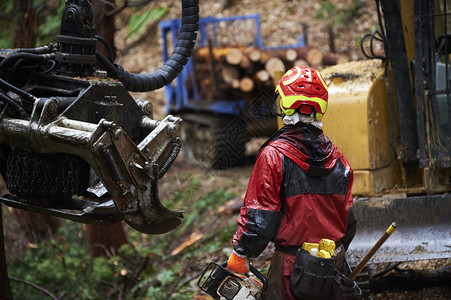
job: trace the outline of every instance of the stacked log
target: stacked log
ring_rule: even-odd
[[[213,99],[247,99],[252,92],[257,91],[265,90],[271,95],[274,90],[274,81],[273,77],[276,71],[280,71],[284,72],[294,66],[303,65],[311,66],[320,70],[326,66],[347,62],[348,60],[346,56],[334,53],[326,53],[315,47],[308,47],[284,49],[261,49],[253,47],[232,47],[214,48],[210,46],[199,49],[194,52],[192,57],[198,86],[204,100]]]

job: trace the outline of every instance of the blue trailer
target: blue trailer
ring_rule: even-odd
[[[260,18],[258,14],[245,16],[223,17],[208,17],[199,19],[199,31],[197,43],[192,56],[183,70],[173,83],[166,86],[166,109],[167,113],[178,115],[182,117],[184,121],[182,128],[183,150],[186,159],[215,168],[226,168],[242,161],[244,157],[246,142],[251,138],[257,136],[266,136],[277,129],[276,117],[273,111],[273,86],[263,89],[256,88],[250,93],[239,93],[218,94],[213,91],[211,86],[207,87],[200,82],[199,73],[200,68],[209,69],[213,78],[216,69],[211,60],[207,63],[196,60],[196,53],[201,49],[208,49],[210,54],[213,50],[225,47],[250,48],[264,50],[281,50],[293,48],[300,48],[304,45],[303,38],[299,36],[296,44],[269,47],[264,45],[262,40]],[[181,19],[160,21],[163,60],[168,59],[168,55],[175,46],[181,25]]]

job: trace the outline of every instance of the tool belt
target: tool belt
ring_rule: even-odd
[[[299,248],[297,252],[290,280],[290,286],[292,294],[297,298],[317,300],[327,299],[329,298],[334,280],[335,268],[335,258],[323,258],[311,255],[309,252],[301,248]]]
[[[329,258],[325,258],[314,256],[300,247],[284,247],[276,244],[276,250],[291,254],[296,255],[290,280],[290,288],[291,292],[296,298],[310,300],[320,300],[333,298],[342,299],[359,298],[363,295],[356,283],[345,276],[350,274],[350,269],[344,257],[344,248],[340,245],[336,248],[340,248],[336,257]]]

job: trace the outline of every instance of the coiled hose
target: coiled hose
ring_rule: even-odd
[[[123,69],[120,65],[116,65],[117,69],[117,79],[122,82],[128,91],[141,92],[152,91],[160,88],[170,83],[182,71],[183,67],[188,61],[194,47],[197,35],[199,16],[199,9],[198,0],[182,0],[182,23],[177,43],[171,55],[164,65],[154,72],[145,74],[138,74],[130,73]]]

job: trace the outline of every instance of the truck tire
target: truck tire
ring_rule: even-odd
[[[185,160],[192,163],[203,165],[204,167],[216,169],[225,169],[242,163],[245,156],[245,146],[248,139],[246,128],[246,124],[239,118],[223,116],[212,116],[205,114],[190,114],[181,116],[183,120],[182,127],[182,136],[183,144],[182,149]]]

